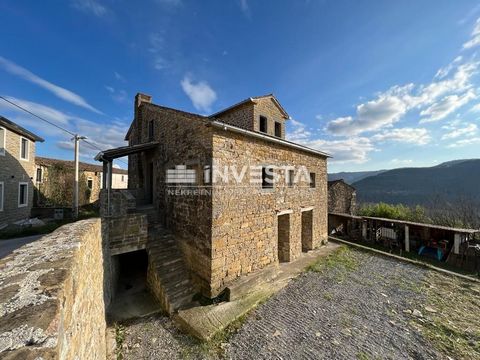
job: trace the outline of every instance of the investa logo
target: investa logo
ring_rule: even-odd
[[[245,178],[248,174],[249,184],[260,184],[265,182],[270,184],[279,183],[282,174],[286,184],[295,184],[301,182],[310,182],[310,174],[306,166],[298,166],[256,165],[245,165],[240,167],[236,165],[226,165],[222,166],[216,165],[208,165],[203,167],[203,169],[194,167],[189,168],[185,165],[176,165],[174,169],[168,169],[166,175],[166,182],[169,184],[193,184],[197,183],[199,172],[203,172],[203,182],[207,184],[213,184],[217,183],[228,184],[239,184],[244,183]]]

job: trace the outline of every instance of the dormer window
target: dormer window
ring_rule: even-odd
[[[259,131],[265,133],[267,133],[268,132],[267,119],[265,116],[260,116],[259,121]]]
[[[275,136],[278,137],[282,137],[282,130],[281,132],[282,127],[281,123],[276,121],[275,124]]]

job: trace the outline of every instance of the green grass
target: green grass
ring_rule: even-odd
[[[480,284],[430,271],[423,289],[426,296],[426,303],[416,305],[432,307],[437,312],[422,311],[424,318],[414,320],[414,327],[420,329],[423,335],[442,353],[456,359],[480,359],[480,318],[479,314],[480,304]]]
[[[359,265],[358,261],[349,247],[345,245],[341,245],[339,248],[325,258],[321,258],[313,264],[307,267],[307,271],[322,272],[326,270],[335,269],[333,268],[340,269],[347,271],[353,271],[357,269]]]
[[[123,325],[119,324],[115,324],[115,332],[116,348],[115,352],[117,359],[118,360],[123,360],[124,358],[123,351],[122,347],[125,340],[125,328]]]

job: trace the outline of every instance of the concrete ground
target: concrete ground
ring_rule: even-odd
[[[219,358],[234,359],[432,359],[464,358],[480,360],[480,320],[477,315],[480,304],[480,285],[462,279],[449,277],[419,266],[367,252],[345,248],[316,264],[243,319],[228,331],[223,332],[208,343],[202,343],[181,332],[170,319],[159,315],[136,320],[119,329],[120,348],[125,359],[215,359]]]
[[[0,240],[0,258],[2,258],[8,255],[14,251],[16,249],[22,246],[37,240],[43,236],[44,235],[35,235],[31,236],[4,240]]]

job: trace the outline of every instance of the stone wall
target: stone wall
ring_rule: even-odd
[[[146,189],[148,179],[147,170],[150,166],[154,169],[153,177],[153,206],[158,216],[158,221],[167,228],[173,231],[182,249],[192,277],[199,288],[208,288],[210,283],[211,245],[211,197],[207,195],[182,194],[178,195],[169,192],[189,188],[184,185],[166,184],[166,171],[178,165],[184,165],[197,170],[202,174],[204,166],[211,165],[212,139],[212,127],[205,126],[211,121],[201,116],[163,107],[148,103],[143,103],[137,111],[138,118],[129,135],[132,141],[149,142],[148,129],[150,120],[154,122],[154,140],[159,142],[160,146],[156,150],[129,157],[129,189],[140,189],[139,193],[148,193]]]
[[[285,139],[285,120],[284,116],[277,106],[271,98],[265,97],[267,98],[261,98],[255,99],[256,103],[254,107],[254,131],[260,131],[260,116],[265,116],[267,119],[267,134],[275,137],[275,122],[279,122],[281,125],[281,138]]]
[[[216,116],[215,119],[221,122],[241,128],[249,130],[254,130],[254,103],[249,102],[236,107],[231,109],[227,111]]]
[[[5,155],[0,154],[0,183],[3,183],[4,207],[0,211],[0,229],[5,224],[28,218],[29,217],[33,201],[33,193],[34,189],[32,180],[35,172],[35,142],[29,140],[29,153],[28,160],[20,160],[20,146],[21,136],[5,128],[6,132],[6,138]],[[28,184],[28,201],[27,206],[19,206],[19,183],[24,182]]]
[[[91,219],[78,222],[64,226],[35,242],[24,246],[0,261],[0,359],[104,359],[106,355],[105,331],[104,276],[103,258],[100,219]]]
[[[109,246],[111,255],[113,255],[145,249],[148,237],[148,226],[147,215],[138,213],[134,214],[128,214],[121,217],[105,218],[103,220],[106,224],[106,229],[108,236]]]
[[[279,180],[272,189],[262,189],[261,184],[251,186],[248,171],[241,184],[233,186],[223,182],[214,185],[212,204],[213,215],[212,224],[212,264],[211,295],[215,296],[231,282],[240,276],[278,262],[278,224],[277,215],[290,210],[289,248],[285,257],[291,261],[299,257],[302,251],[302,210],[312,208],[313,236],[308,248],[316,248],[327,240],[327,163],[325,157],[294,149],[219,129],[215,131],[213,142],[214,162],[221,167],[228,165],[235,165],[239,171],[243,165],[254,166],[268,165],[283,166],[305,166],[309,172],[316,173],[316,188],[311,188],[307,179],[290,187],[286,183],[284,170],[276,170]]]
[[[337,180],[328,182],[328,213],[355,214],[356,210],[356,190],[351,185],[347,184],[342,180]]]

